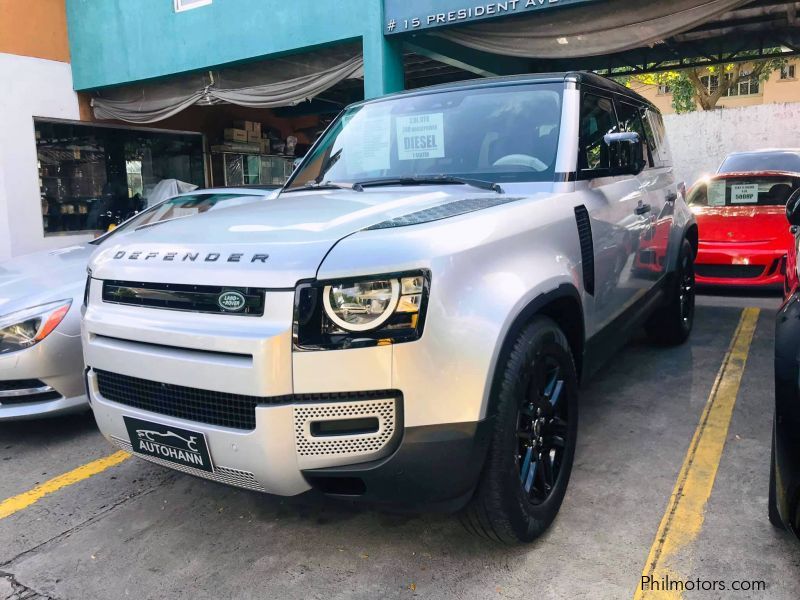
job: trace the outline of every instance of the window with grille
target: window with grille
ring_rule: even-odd
[[[757,77],[749,76],[742,76],[737,85],[730,88],[726,95],[729,96],[738,96],[755,95],[760,93],[760,81]]]
[[[725,96],[731,97],[752,95],[756,95],[760,93],[760,87],[761,83],[759,79],[750,75],[743,75],[737,84],[726,91]],[[709,94],[713,94],[718,91],[720,83],[720,75],[707,75],[700,78],[702,82]],[[729,81],[732,75],[729,73],[724,74],[726,83]]]
[[[706,75],[699,78],[709,94],[715,94],[719,87],[719,75]]]
[[[780,80],[794,80],[796,71],[795,72],[796,66],[793,64],[783,66],[781,69],[780,76]]]

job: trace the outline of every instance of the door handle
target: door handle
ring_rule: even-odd
[[[643,215],[650,212],[652,207],[648,204],[641,204],[636,207],[635,212],[636,215]]]

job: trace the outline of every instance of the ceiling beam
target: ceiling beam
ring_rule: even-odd
[[[492,54],[479,51],[453,43],[436,36],[419,34],[411,37],[404,39],[404,46],[406,50],[454,67],[483,76],[493,76],[525,73],[530,71],[529,60]]]

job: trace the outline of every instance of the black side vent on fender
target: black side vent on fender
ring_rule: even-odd
[[[574,208],[579,237],[582,261],[583,279],[585,289],[589,294],[594,295],[595,287],[594,253],[590,218],[587,210],[585,206],[581,205]]]

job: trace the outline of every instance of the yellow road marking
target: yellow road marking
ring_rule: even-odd
[[[118,451],[112,454],[81,466],[73,470],[51,479],[21,494],[0,501],[0,519],[4,519],[37,502],[42,498],[59,490],[100,473],[122,462],[131,456],[128,452]]]
[[[745,308],[742,313],[740,321],[719,371],[689,448],[642,573],[642,578],[651,577],[651,581],[661,583],[667,578],[672,581],[682,579],[675,571],[672,562],[679,550],[697,538],[704,521],[706,504],[711,494],[727,435],[743,373],[760,311],[756,308]],[[682,598],[680,591],[644,590],[641,578],[633,599],[641,600]]]

